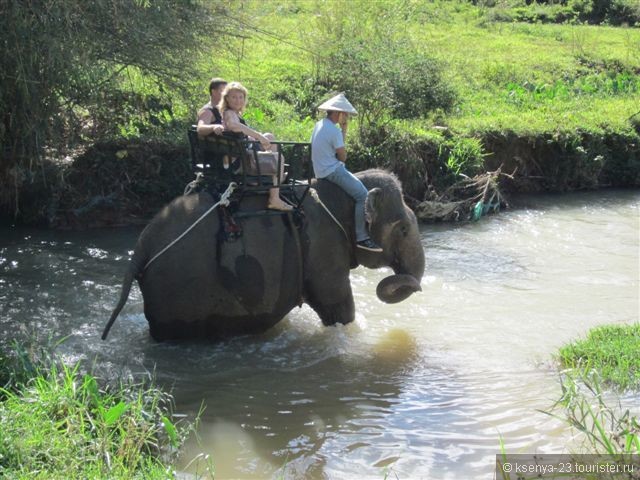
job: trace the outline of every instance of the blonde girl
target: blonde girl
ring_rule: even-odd
[[[240,133],[252,139],[258,140],[264,150],[270,149],[277,153],[277,146],[271,145],[270,140],[275,140],[272,134],[262,134],[249,127],[241,116],[247,103],[248,92],[246,88],[238,82],[231,82],[225,87],[218,107],[222,115],[225,130],[231,132]],[[268,209],[284,211],[290,211],[294,208],[282,200],[279,195],[279,187],[269,189]],[[277,182],[277,177],[273,176],[274,186]],[[284,166],[284,159],[282,159],[282,166]]]

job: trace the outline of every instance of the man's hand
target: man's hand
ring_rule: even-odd
[[[222,134],[224,130],[224,126],[219,124],[216,124],[212,125],[213,129],[213,133],[217,135],[221,135]]]
[[[349,118],[349,114],[344,112],[340,112],[338,118],[338,123],[340,127],[342,130],[346,130],[348,123]]]

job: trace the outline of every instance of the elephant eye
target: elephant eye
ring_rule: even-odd
[[[402,226],[401,228],[401,232],[404,237],[406,237],[408,234],[408,228],[406,226]]]

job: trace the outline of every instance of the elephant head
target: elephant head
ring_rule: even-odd
[[[402,301],[416,291],[421,291],[420,283],[425,267],[424,250],[421,241],[416,216],[403,201],[401,184],[395,176],[381,170],[368,170],[357,174],[358,177],[369,190],[366,205],[366,213],[371,238],[383,248],[383,253],[377,254],[361,251],[357,251],[358,262],[367,267],[374,268],[382,266],[390,266],[396,274],[385,278],[378,284],[376,292],[379,299],[387,303],[396,303]]]

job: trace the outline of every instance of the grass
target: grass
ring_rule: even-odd
[[[565,372],[561,379],[562,395],[550,412],[543,412],[561,419],[583,434],[585,453],[611,455],[621,464],[628,462],[630,455],[640,455],[640,421],[638,417],[620,405],[612,406],[606,398],[606,391],[597,372],[581,370]],[[561,416],[552,413],[559,408],[563,409],[565,413]]]
[[[88,373],[81,373],[80,365],[67,366],[50,357],[45,361],[32,362],[24,349],[18,348],[12,359],[0,358],[1,378],[4,387],[0,389],[0,477],[16,479],[67,479],[71,478],[152,479],[173,478],[173,471],[169,464],[190,427],[173,424],[171,412],[171,397],[154,386],[147,384],[121,384],[115,387],[102,388],[95,377]]]
[[[623,389],[640,387],[640,322],[632,325],[608,325],[595,328],[588,332],[586,338],[578,340],[562,347],[559,351],[558,358],[562,366],[566,368],[582,370],[594,370],[598,372],[603,381]]]
[[[604,388],[612,386],[616,390],[640,387],[640,322],[630,325],[607,325],[594,328],[587,334],[586,338],[575,341],[561,348],[558,355],[561,365],[566,368],[561,374],[561,383],[562,395],[550,411],[542,412],[560,419],[579,432],[583,441],[581,453],[606,455],[605,460],[620,465],[630,465],[633,461],[637,469],[637,457],[640,453],[640,419],[627,408],[611,404],[612,394]],[[637,478],[631,474],[623,478]],[[584,478],[602,478],[593,476]]]
[[[206,87],[213,76],[240,81],[250,90],[245,118],[256,130],[273,133],[277,139],[308,142],[317,114],[314,107],[338,90],[345,89],[361,113],[349,128],[349,164],[353,171],[374,167],[389,168],[399,175],[407,195],[419,201],[427,198],[427,181],[439,194],[461,177],[456,174],[473,175],[477,170],[494,171],[502,164],[506,173],[518,172],[510,189],[563,191],[601,186],[639,186],[640,176],[640,28],[601,25],[500,22],[492,3],[514,7],[520,0],[494,2],[454,0],[407,1],[393,0],[351,0],[347,2],[304,0],[229,2],[219,22],[235,34],[202,42],[209,52],[192,59],[198,74],[161,87],[151,76],[129,67],[115,79],[124,104],[113,102],[91,113],[79,107],[76,116],[107,131],[106,139],[160,145],[159,155],[173,161],[162,149],[181,150],[179,162],[188,156],[185,129],[195,121],[197,110],[210,99]],[[25,197],[20,209],[25,220],[45,222],[41,199]],[[426,103],[428,71],[440,73],[430,93],[438,93],[430,105]],[[176,176],[174,184],[162,191],[180,192],[187,179]],[[438,67],[416,71],[415,58]],[[359,46],[371,46],[354,57],[334,55],[358,50]],[[460,162],[461,157],[470,152],[476,151],[473,162]],[[127,203],[134,206],[140,202],[133,190]],[[462,152],[449,145],[470,146]],[[121,185],[110,185],[103,188],[122,190]],[[93,133],[86,133],[86,141],[94,141]],[[411,105],[424,105],[415,113]]]
[[[535,134],[579,129],[599,133],[604,130],[629,131],[632,127],[627,119],[640,109],[640,29],[603,26],[491,22],[486,9],[463,2],[420,2],[407,6],[406,17],[394,20],[393,12],[401,7],[397,2],[381,1],[369,9],[372,15],[388,11],[385,21],[401,21],[402,26],[396,30],[418,51],[446,62],[446,78],[458,93],[457,107],[449,114],[412,120],[411,131],[428,128],[435,123],[445,124],[462,136],[508,128],[517,133]],[[287,103],[274,100],[294,79],[313,78],[323,40],[318,33],[331,6],[309,1],[291,1],[268,5],[247,2],[244,7],[249,23],[259,28],[260,32],[249,32],[249,37],[241,41],[229,42],[223,55],[218,50],[214,73],[244,82],[250,90],[252,107],[268,111],[266,116],[250,115],[258,127],[276,132],[279,137],[306,141],[309,128],[308,120],[299,117]],[[354,22],[368,23],[367,7],[354,5],[340,13],[354,16]],[[202,79],[203,85],[211,74],[209,69]]]

